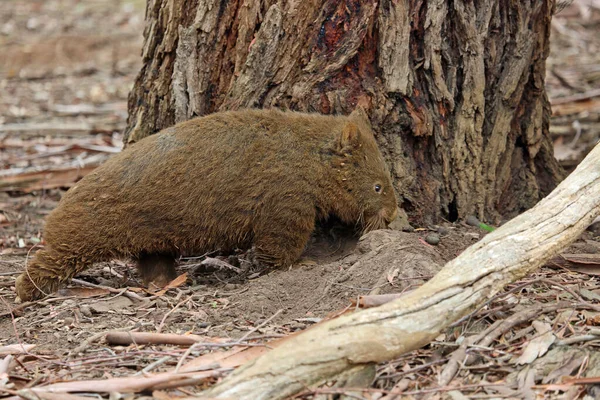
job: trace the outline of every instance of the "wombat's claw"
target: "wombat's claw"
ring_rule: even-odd
[[[247,251],[244,258],[240,258],[241,263],[249,263],[248,267],[245,269],[249,269],[252,267],[257,267],[261,266],[261,262],[258,259],[255,247],[253,247]]]

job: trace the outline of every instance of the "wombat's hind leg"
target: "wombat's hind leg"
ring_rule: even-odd
[[[153,254],[143,254],[136,258],[137,267],[143,281],[146,286],[150,286],[152,284],[158,287],[163,287],[176,277],[175,263],[176,264],[174,257],[169,255],[151,253]]]

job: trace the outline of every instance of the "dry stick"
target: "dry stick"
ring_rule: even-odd
[[[196,335],[185,335],[145,332],[127,332],[113,331],[106,334],[106,342],[113,345],[127,345],[135,343],[139,345],[146,344],[169,344],[183,346],[193,345],[199,342],[205,342],[211,345],[225,343],[224,339],[217,339]],[[229,347],[233,344],[230,342],[226,342]]]
[[[82,352],[92,343],[109,334],[111,332],[100,332],[93,335],[87,339],[83,341],[80,345],[73,349],[69,354],[70,355],[74,354],[78,354]],[[116,329],[116,331],[131,331],[129,330],[136,328],[134,327],[136,326],[132,327]]]
[[[280,309],[277,311],[270,317],[257,326],[250,330],[236,342],[240,343],[244,341],[253,333],[257,331],[271,321],[282,312],[283,312],[283,309]]]
[[[476,345],[487,347],[497,338],[511,329],[515,326],[528,321],[540,315],[557,310],[557,309],[569,307],[572,303],[564,301],[557,304],[543,305],[538,305],[519,312],[503,320],[499,320],[477,335],[467,338],[461,344],[450,356],[447,364],[444,369],[440,374],[438,380],[438,385],[443,386],[448,385],[463,364],[469,364],[467,352],[468,348]]]
[[[117,289],[103,285],[99,285],[88,282],[75,278],[70,281],[76,283],[83,286],[102,289],[107,290],[112,293],[121,294],[127,297],[135,300],[147,302],[147,298],[142,297],[131,291],[127,290],[123,292],[122,289]]]
[[[0,313],[0,318],[7,316],[15,315],[19,316],[21,315],[21,311],[26,308],[39,302],[39,300],[35,300],[37,301],[34,301],[22,303],[17,306],[13,308],[9,308],[7,312]]]
[[[249,331],[232,345],[239,345],[250,336],[250,335],[258,330],[272,320],[284,310],[280,309],[270,317],[254,328]],[[177,373],[183,364],[185,360],[191,353],[194,350],[202,345],[201,343],[195,343],[189,347],[186,351],[180,358],[178,362],[174,371]]]
[[[10,272],[4,272],[0,273],[0,276],[7,276],[20,275],[21,273],[21,271],[14,271]]]
[[[160,323],[157,329],[157,333],[160,333],[168,316],[170,315],[182,305],[188,302],[192,299],[192,295],[186,299],[181,301],[173,307],[170,311],[165,314]]]
[[[565,346],[577,343],[583,342],[600,340],[600,336],[591,334],[586,335],[574,336],[564,339],[560,340],[554,343],[554,345],[559,346]]]
[[[481,311],[485,307],[493,302],[497,301],[502,298],[511,294],[519,291],[525,287],[529,286],[536,283],[542,279],[536,279],[524,283],[513,288],[509,290],[498,294],[487,301],[471,313],[465,316],[454,323],[449,327],[454,327],[460,325],[465,321],[470,319]]]
[[[566,286],[556,282],[549,279],[541,279],[541,281],[550,285],[556,286],[560,288],[570,294],[579,302],[587,307],[592,309],[595,311],[600,311],[600,306],[593,304],[588,302],[584,299],[578,294],[571,289],[567,287]]]
[[[418,390],[410,391],[402,391],[374,388],[362,388],[358,387],[354,388],[349,387],[339,388],[321,388],[312,390],[308,390],[297,394],[297,395],[292,398],[300,398],[308,395],[321,394],[337,394],[348,395],[348,392],[379,393],[389,395],[403,395],[431,393],[453,391],[455,390],[462,391],[487,387],[492,387],[505,386],[507,383],[482,383],[480,384],[475,384],[456,386],[452,386]]]
[[[537,269],[546,261],[573,242],[600,213],[600,145],[597,145],[570,175],[553,192],[534,207],[489,234],[448,263],[438,274],[420,288],[399,299],[376,308],[360,311],[331,320],[304,332],[237,370],[203,395],[219,398],[260,399],[281,399],[298,393],[306,385],[319,384],[361,364],[387,361],[430,343],[440,332],[497,294],[507,285]]]
[[[165,356],[153,362],[145,367],[140,371],[138,373],[134,374],[134,376],[139,375],[144,375],[148,373],[153,369],[163,364],[171,358],[171,356]]]
[[[594,97],[600,97],[600,89],[595,89],[586,92],[573,95],[556,98],[552,99],[551,102],[552,105],[559,105],[574,102],[586,100],[590,99]]]

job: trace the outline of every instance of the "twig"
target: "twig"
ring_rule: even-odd
[[[600,89],[594,89],[583,93],[551,99],[550,101],[553,106],[562,104],[587,100],[591,98],[600,96]]]
[[[74,123],[69,124],[62,122],[58,123],[17,123],[0,125],[0,132],[19,132],[42,131],[80,131],[87,132],[92,130],[93,126],[88,124]]]
[[[456,391],[475,389],[487,387],[491,387],[506,386],[506,383],[483,383],[481,384],[473,384],[454,386],[447,386],[435,388],[410,391],[396,391],[383,389],[358,387],[328,388],[309,389],[308,391],[302,392],[297,394],[292,397],[294,399],[309,395],[320,394],[347,394],[347,392],[355,392],[374,393],[391,394],[404,395],[429,393],[444,392],[458,390]]]
[[[591,334],[587,334],[589,335],[584,335],[574,336],[564,339],[558,341],[553,344],[560,346],[564,346],[582,342],[594,341],[595,340],[600,340],[600,336],[595,335]]]
[[[22,310],[30,306],[39,302],[40,301],[30,301],[32,302],[27,302],[20,304],[17,306],[13,308],[9,308],[8,311],[4,312],[0,314],[0,318],[7,316],[14,315],[20,316]]]
[[[460,325],[465,321],[470,319],[474,316],[478,314],[481,310],[490,304],[510,294],[517,292],[526,287],[541,281],[541,279],[537,279],[529,281],[522,284],[512,288],[509,290],[499,293],[486,302],[469,314],[460,319],[454,323],[450,326],[451,328]]]
[[[192,295],[186,299],[181,301],[173,307],[170,311],[165,314],[157,328],[157,333],[160,333],[168,316],[170,315],[182,305],[186,303],[192,299]]]
[[[143,375],[149,372],[153,369],[163,364],[170,359],[171,359],[171,356],[165,356],[161,358],[150,364],[134,375],[134,376],[139,375]]]
[[[0,276],[10,276],[22,274],[21,273],[20,271],[13,271],[11,272],[4,272],[0,273]]]
[[[588,302],[584,299],[577,293],[573,291],[573,290],[562,284],[556,282],[549,279],[542,279],[539,281],[541,281],[550,285],[553,285],[558,287],[570,294],[579,302],[583,305],[592,309],[596,311],[600,311],[600,306],[593,304]]]
[[[78,284],[83,286],[97,288],[107,290],[112,293],[121,294],[129,298],[134,299],[140,301],[146,302],[147,300],[146,298],[142,297],[131,291],[127,290],[122,293],[122,289],[117,289],[102,285],[93,284],[79,279],[74,278],[71,281]]]
[[[443,358],[445,359],[436,360],[423,364],[405,371],[404,371],[379,377],[378,380],[400,377],[417,372],[421,370],[426,369],[432,366],[443,363],[447,361],[447,359]]]
[[[87,339],[83,341],[80,345],[73,349],[69,354],[70,355],[74,354],[78,354],[82,352],[92,343],[97,340],[98,340],[103,337],[110,333],[111,332],[100,332],[93,335]],[[138,329],[135,325],[134,327],[122,328],[115,330],[118,331],[129,331],[133,329]]]
[[[462,342],[458,349],[451,353],[447,364],[439,376],[438,382],[440,386],[445,386],[452,380],[462,365],[472,363],[474,359],[469,359],[467,353],[468,348],[476,345],[486,347],[490,345],[495,339],[503,334],[513,327],[546,313],[570,306],[570,302],[564,301],[556,304],[541,305],[524,310],[512,315],[504,320],[497,321],[485,330],[477,335],[467,338]]]
[[[282,312],[283,312],[283,309],[280,309],[276,312],[270,317],[254,328],[249,331],[238,340],[237,343],[240,343],[247,339],[250,335],[258,330],[264,326],[272,320]]]

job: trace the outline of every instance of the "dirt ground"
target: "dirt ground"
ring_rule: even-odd
[[[352,306],[359,296],[404,293],[424,283],[446,263],[487,233],[463,222],[422,227],[404,233],[398,229],[372,232],[360,239],[334,222],[323,223],[299,263],[288,270],[242,271],[236,268],[238,258],[217,254],[181,260],[180,277],[166,290],[155,292],[144,290],[131,263],[125,260],[98,265],[80,274],[74,284],[38,302],[15,303],[14,280],[42,241],[43,219],[56,205],[65,189],[121,148],[121,134],[125,124],[127,95],[140,66],[144,5],[143,0],[5,0],[0,3],[0,165],[0,399],[15,395],[17,390],[63,382],[141,376],[173,370],[177,364],[220,349],[209,346],[177,346],[173,344],[108,344],[103,337],[110,331],[169,333],[199,336],[228,350],[239,348],[239,338],[248,347],[304,329]],[[570,249],[534,275],[515,283],[469,317],[452,327],[429,346],[378,367],[370,391],[363,392],[361,398],[393,398],[391,390],[415,398],[579,398],[600,395],[594,384],[565,383],[562,377],[600,377],[600,329],[600,243],[591,229]],[[600,94],[592,95],[600,85],[600,10],[586,14],[577,1],[553,21],[552,55],[548,63],[548,91],[554,105],[553,134],[559,159],[571,169],[600,135]],[[489,335],[468,349],[474,359],[462,365],[450,381],[439,384],[465,339],[483,331]],[[154,398],[177,398],[196,393],[219,378],[213,377],[198,385],[152,391]],[[151,394],[119,395],[113,392],[111,398],[141,398]],[[24,354],[10,345],[31,345]],[[437,235],[440,244],[431,245],[431,235]],[[2,364],[12,352],[15,358]],[[537,348],[536,356],[526,356]],[[315,398],[310,392],[302,398]]]

